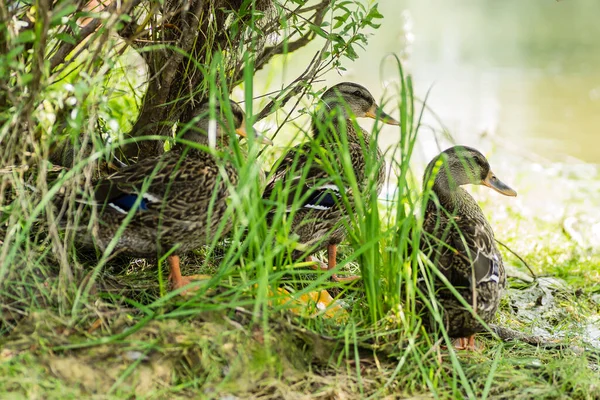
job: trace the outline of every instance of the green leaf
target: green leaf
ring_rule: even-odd
[[[378,11],[377,5],[375,5],[369,12],[368,17],[370,17],[374,19],[381,19],[385,17]]]
[[[327,39],[329,35],[320,27],[316,25],[311,24],[310,26],[309,24],[309,29],[310,29],[318,35],[326,39]]]
[[[33,80],[33,76],[31,73],[27,73],[20,76],[21,81],[21,85],[25,86],[26,85]]]
[[[358,56],[353,47],[351,44],[349,44],[346,51],[346,55],[349,59],[354,60],[358,58]]]
[[[68,43],[72,45],[76,45],[77,43],[76,39],[72,36],[66,33],[58,33],[56,36],[58,39],[64,42]]]
[[[350,15],[350,12],[348,12],[344,14],[343,15],[334,17],[334,18],[337,22],[334,26],[333,28],[336,29],[343,25],[347,20]]]
[[[27,43],[32,42],[35,40],[36,36],[34,31],[32,30],[25,30],[20,33],[16,38],[16,43]]]
[[[351,1],[345,1],[343,2],[337,3],[335,8],[336,10],[341,9],[342,9],[347,12],[351,12],[350,11],[348,7],[346,7],[346,5],[354,3]]]
[[[17,55],[18,55],[24,52],[25,47],[23,45],[20,45],[16,46],[10,51],[6,54],[6,58],[11,61],[17,57]]]
[[[329,36],[330,41],[331,40],[337,44],[345,45],[346,42],[342,36],[338,34],[332,34],[330,35]]]
[[[380,27],[380,24],[377,24],[373,22],[375,20],[384,18],[383,17],[383,15],[378,11],[377,6],[376,4],[374,7],[369,10],[369,12],[365,18],[364,23],[364,25],[367,25],[372,27],[376,29]]]

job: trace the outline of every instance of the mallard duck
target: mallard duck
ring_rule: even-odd
[[[325,153],[332,156],[328,160],[336,159],[338,164],[336,170],[343,171],[339,158],[340,144],[347,141],[350,159],[360,190],[364,192],[368,181],[364,151],[370,149],[370,135],[362,129],[357,130],[352,120],[358,117],[364,117],[378,119],[387,124],[398,125],[398,121],[382,111],[369,91],[356,83],[346,82],[330,87],[321,97],[321,104],[312,123],[312,142],[294,147],[279,160],[271,170],[271,178],[267,183],[263,198],[281,202],[290,205],[299,198],[304,200],[302,206],[293,213],[291,224],[291,232],[299,237],[293,256],[296,260],[308,251],[315,252],[327,247],[328,263],[320,268],[331,270],[335,268],[337,246],[346,236],[346,228],[350,223],[349,210],[340,202],[342,190],[351,198],[352,194],[346,187],[341,187],[339,177],[333,177],[323,166],[322,160],[313,150],[313,145],[318,144]],[[376,176],[378,193],[381,189],[385,176],[385,164],[381,151],[377,149],[376,160],[380,166]],[[333,273],[332,279],[339,281],[356,279],[356,276],[342,278]],[[282,188],[289,188],[286,200],[281,198],[280,193]],[[267,219],[272,220],[275,211]],[[345,124],[340,124],[340,120],[345,120]],[[313,261],[310,255],[307,261]]]
[[[466,146],[456,146],[446,150],[432,160],[427,167],[424,176],[425,193],[429,187],[432,194],[426,204],[423,226],[424,233],[421,243],[421,248],[438,269],[456,289],[484,322],[490,322],[495,315],[506,284],[506,277],[501,255],[495,243],[493,231],[476,200],[460,186],[469,184],[484,185],[506,196],[516,196],[516,192],[498,179],[492,171],[486,158],[477,150]],[[460,302],[439,279],[434,279],[436,295],[443,310],[443,316],[448,334],[451,338],[459,338],[457,348],[475,349],[474,334],[483,330],[483,326]]]
[[[209,243],[217,233],[224,235],[231,229],[231,220],[224,220],[230,188],[235,187],[238,181],[238,175],[232,163],[219,159],[210,152],[184,144],[178,143],[169,151],[159,157],[145,159],[96,182],[93,191],[93,203],[98,221],[93,226],[94,235],[89,232],[78,237],[80,244],[94,245],[103,252],[118,234],[118,230],[131,213],[131,218],[115,243],[113,251],[136,257],[160,256],[169,251],[174,251],[168,258],[170,270],[169,279],[173,289],[182,288],[194,278],[181,275],[178,255]],[[193,128],[183,132],[180,138],[207,146],[211,129],[215,134],[217,149],[227,151],[229,140],[227,119],[222,118],[219,124],[210,122],[208,117],[209,107],[205,102],[194,113],[197,122]],[[231,101],[232,127],[238,135],[246,137],[244,112],[237,103]],[[216,117],[224,117],[226,111],[217,104]],[[271,143],[267,138],[256,135],[265,143]]]

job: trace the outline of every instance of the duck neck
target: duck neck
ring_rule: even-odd
[[[342,135],[345,135],[347,141],[351,143],[360,143],[361,141],[357,128],[352,119],[346,118],[343,122],[336,118],[332,119],[325,118],[313,123],[312,129],[313,137],[315,138],[319,138],[325,142],[332,143],[342,142],[343,138]],[[366,131],[361,129],[362,139],[367,147],[369,146],[370,135]]]
[[[475,201],[468,192],[455,183],[449,181],[445,174],[441,173],[438,173],[433,184],[432,190],[436,195],[442,207],[448,211],[452,212]]]

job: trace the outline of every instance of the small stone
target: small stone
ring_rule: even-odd
[[[123,358],[132,361],[142,360],[146,360],[148,359],[147,355],[139,351],[126,351],[123,356]]]

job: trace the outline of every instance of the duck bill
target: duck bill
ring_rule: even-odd
[[[255,131],[253,135],[255,139],[264,144],[271,145],[273,145],[273,143],[270,139],[263,135],[259,134]],[[247,138],[248,136],[247,132],[244,125],[241,126],[241,127],[235,130],[236,134],[244,138]]]
[[[236,134],[244,138],[247,138],[247,132],[244,125],[241,126],[241,127],[235,130]]]
[[[517,192],[502,182],[490,171],[487,176],[483,181],[482,179],[482,184],[504,195],[513,197],[517,196]]]
[[[398,125],[401,123],[386,113],[380,108],[376,105],[373,105],[370,110],[366,112],[365,116],[369,118],[377,119],[381,121],[386,124],[393,125]]]

